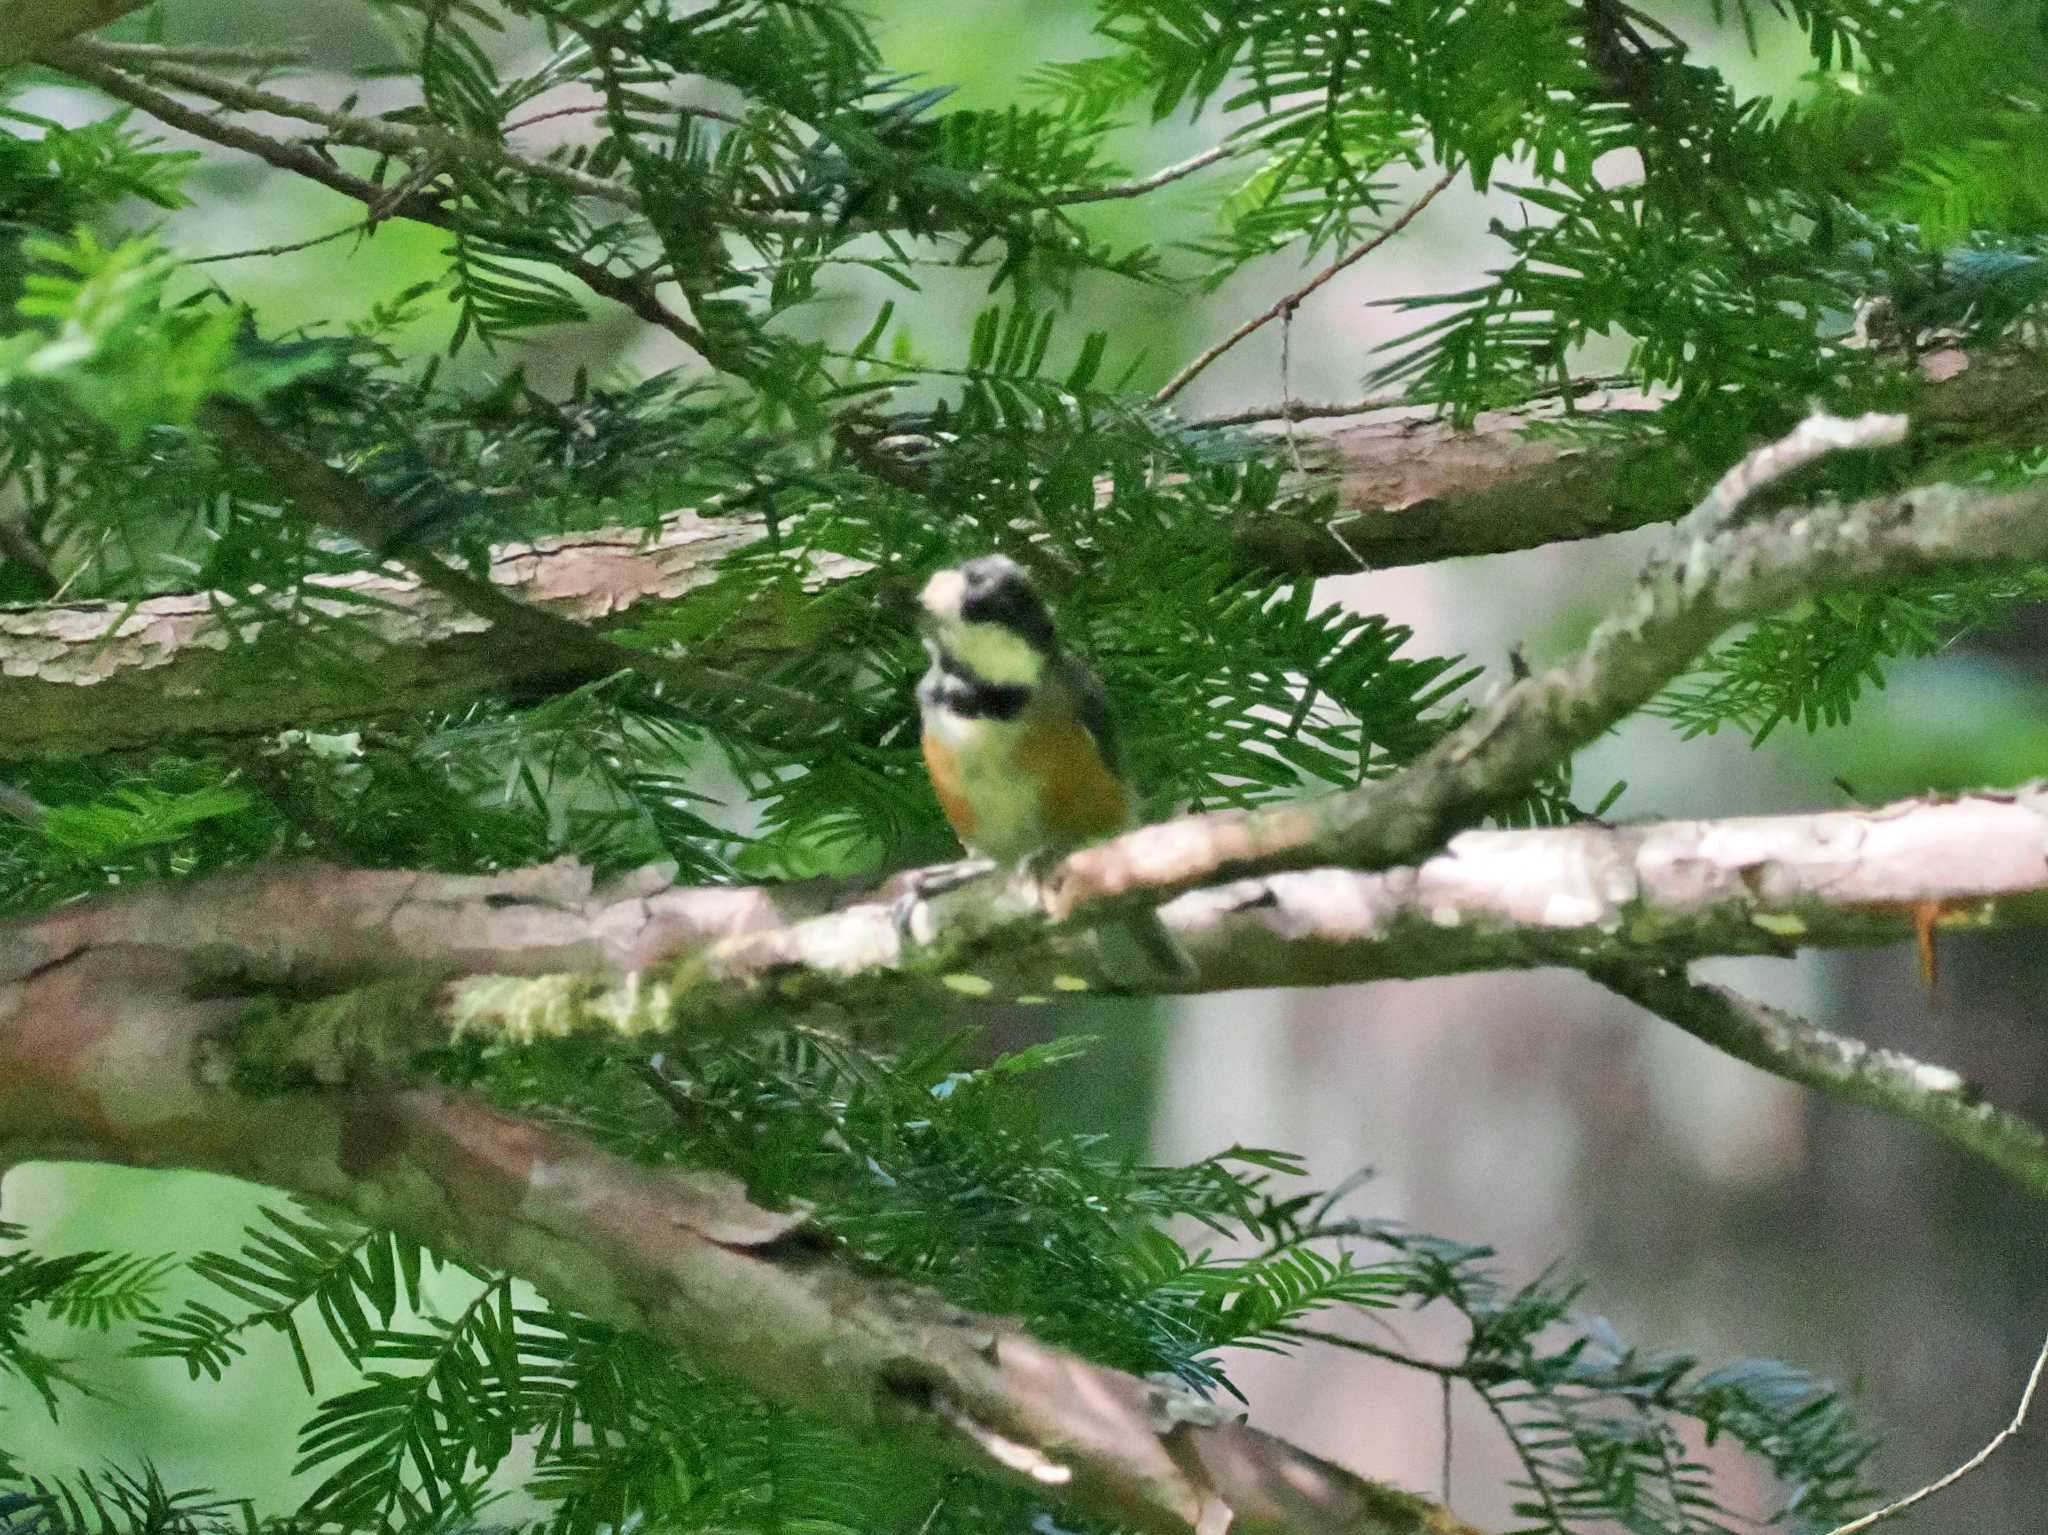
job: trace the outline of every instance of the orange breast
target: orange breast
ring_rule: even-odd
[[[1014,761],[1019,773],[1039,785],[1041,819],[1050,843],[1063,847],[1107,837],[1125,828],[1131,810],[1125,786],[1108,768],[1092,734],[1079,721],[1069,718],[1031,722],[1016,745]]]
[[[922,736],[922,749],[929,776],[942,810],[964,847],[972,848],[975,844],[976,818],[953,753],[933,733],[927,732]]]

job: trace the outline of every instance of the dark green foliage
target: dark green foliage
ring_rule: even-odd
[[[1445,1378],[1470,1386],[1514,1443],[1524,1473],[1515,1512],[1529,1531],[1551,1531],[1617,1515],[1624,1527],[1654,1532],[1708,1530],[1720,1535],[1756,1521],[1825,1530],[1848,1521],[1869,1495],[1861,1475],[1876,1443],[1855,1427],[1837,1389],[1773,1360],[1746,1360],[1707,1370],[1685,1353],[1643,1351],[1622,1340],[1607,1322],[1575,1313],[1576,1288],[1546,1276],[1519,1288],[1504,1284],[1489,1266],[1492,1251],[1378,1225],[1370,1234],[1394,1250],[1406,1293],[1419,1305],[1447,1304],[1470,1326],[1464,1355]],[[1731,1512],[1716,1496],[1701,1452],[1725,1436],[1771,1467],[1783,1489],[1776,1507]]]

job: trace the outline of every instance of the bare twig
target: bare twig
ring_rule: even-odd
[[[76,52],[61,54],[64,71],[192,136],[240,151],[362,202],[367,208],[453,231],[468,230],[572,275],[596,293],[670,333],[703,357],[715,350],[707,337],[692,323],[660,302],[651,284],[613,272],[597,262],[520,238],[519,232],[498,226],[473,226],[426,192],[415,189],[393,204],[390,188],[348,173],[307,144],[277,139],[191,107],[146,83]]]
[[[221,68],[262,71],[304,66],[311,56],[305,47],[258,47],[234,45],[133,43],[96,39],[90,44],[97,56],[110,63],[130,67],[172,64],[201,68]]]
[[[1078,188],[1056,193],[1044,200],[1048,205],[1065,206],[1141,197],[1194,174],[1209,166],[1250,152],[1254,145],[1225,143],[1203,151],[1137,180],[1099,187]]]
[[[1155,406],[1166,404],[1215,361],[1247,337],[1301,303],[1318,288],[1399,233],[1449,185],[1456,175],[1456,169],[1448,170],[1390,224],[1369,239],[1338,258],[1310,280],[1200,354],[1151,397]]]
[[[345,237],[351,234],[364,232],[373,227],[371,219],[356,219],[338,228],[321,235],[298,241],[262,247],[249,248],[186,258],[182,262],[186,267],[289,254],[317,247]]]
[[[1402,394],[1388,394],[1344,402],[1321,402],[1289,400],[1194,418],[1185,423],[1192,428],[1219,428],[1255,425],[1275,421],[1296,422],[1371,414],[1389,410],[1414,408],[1428,403]]]
[[[1856,1535],[1915,1506],[1929,1497],[1947,1489],[1978,1469],[2006,1442],[2024,1427],[2037,1391],[2048,1367],[2048,1339],[2044,1341],[2031,1369],[2016,1410],[2010,1422],[1969,1459],[1938,1479],[1893,1502],[1829,1531],[1826,1535]]]

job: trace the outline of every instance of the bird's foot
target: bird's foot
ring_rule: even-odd
[[[907,876],[903,890],[892,903],[891,911],[899,941],[905,948],[921,941],[914,930],[913,920],[917,909],[922,903],[986,877],[997,871],[999,866],[994,860],[983,857],[972,857],[955,862],[914,871]]]

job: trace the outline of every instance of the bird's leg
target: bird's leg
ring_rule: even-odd
[[[971,856],[958,861],[913,871],[905,877],[903,890],[892,903],[892,915],[899,940],[906,948],[919,941],[911,923],[916,910],[921,903],[991,875],[1001,867],[994,859],[978,856]]]

